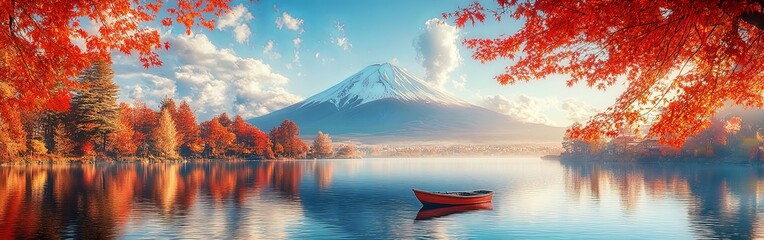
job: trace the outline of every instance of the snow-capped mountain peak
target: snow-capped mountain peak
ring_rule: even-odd
[[[462,106],[469,104],[441,90],[431,86],[426,82],[414,76],[407,71],[392,64],[388,63],[383,63],[369,66],[332,87],[305,100],[301,106],[302,107],[328,102],[334,105],[339,109],[352,108],[377,100],[390,98],[399,100]]]

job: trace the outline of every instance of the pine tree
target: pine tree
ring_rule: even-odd
[[[176,133],[177,131],[176,139],[178,144],[178,148],[180,148],[180,144],[183,140],[184,136],[183,137],[183,133],[180,129],[177,124],[178,122],[179,112],[177,107],[175,101],[167,96],[165,96],[163,100],[160,103],[160,107],[159,112],[165,111],[169,111],[171,116],[173,120],[176,124]]]
[[[154,147],[159,156],[164,157],[169,159],[173,159],[178,158],[177,147],[177,141],[176,137],[177,133],[174,121],[173,121],[169,110],[162,111],[159,124],[157,128],[154,132]]]
[[[118,110],[117,101],[118,89],[113,80],[113,71],[110,64],[98,61],[94,63],[90,69],[85,69],[79,77],[79,82],[85,87],[75,95],[72,100],[73,111],[75,122],[75,134],[77,142],[91,142],[96,145],[96,149],[103,151],[105,150],[108,134],[116,130],[116,120],[118,116]]]
[[[313,142],[313,145],[312,145],[315,157],[320,158],[324,158],[331,157],[333,153],[333,149],[331,139],[329,135],[327,134],[323,134],[320,130]]]

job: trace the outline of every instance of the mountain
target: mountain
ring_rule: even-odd
[[[560,142],[564,129],[537,124],[521,123],[513,120],[506,116],[469,103],[431,86],[403,69],[389,63],[382,63],[369,66],[330,88],[293,105],[250,120],[248,121],[266,132],[286,119],[294,121],[300,128],[301,133],[314,136],[319,130],[332,135],[333,139],[348,140],[357,140],[368,143],[437,141],[442,142]]]

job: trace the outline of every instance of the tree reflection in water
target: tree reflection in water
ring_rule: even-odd
[[[124,235],[125,223],[141,220],[142,216],[134,216],[137,207],[142,211],[154,211],[170,217],[192,214],[189,209],[202,197],[209,198],[212,203],[222,205],[228,204],[247,205],[248,197],[255,198],[264,190],[275,192],[280,198],[273,202],[287,202],[294,209],[299,209],[299,192],[303,171],[313,171],[319,187],[330,186],[332,175],[332,164],[292,161],[234,162],[206,161],[190,163],[152,163],[12,166],[0,167],[0,212],[0,239],[29,238],[54,238],[75,237],[88,239],[99,238],[112,238]],[[245,236],[257,236],[246,232]],[[240,220],[248,218],[243,215]]]
[[[144,238],[196,236],[207,238],[243,238],[247,239],[280,238],[413,238],[418,236],[452,238],[549,237],[569,238],[586,234],[592,238],[612,239],[627,236],[695,238],[764,238],[764,167],[738,164],[668,163],[612,163],[556,162],[528,159],[383,159],[370,160],[246,161],[205,161],[182,163],[155,163],[6,166],[0,168],[0,239],[29,238]],[[421,205],[410,192],[412,184],[433,189],[472,189],[478,186],[497,190],[491,211],[472,211],[420,221],[414,220]],[[434,214],[457,212],[449,209]]]
[[[759,238],[764,237],[764,189],[764,173],[761,166],[740,164],[684,163],[594,163],[575,161],[563,161],[566,188],[571,197],[581,199],[588,197],[596,201],[601,199],[603,191],[618,193],[624,210],[628,213],[639,207],[640,197],[660,198],[671,197],[686,202],[689,220],[695,235],[700,238]]]

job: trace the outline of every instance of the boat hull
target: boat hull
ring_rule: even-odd
[[[470,196],[461,196],[453,194],[447,194],[432,192],[425,191],[416,189],[412,189],[415,195],[420,202],[424,205],[438,206],[461,205],[465,205],[485,203],[492,201],[493,192],[488,191],[484,194],[478,194]]]

